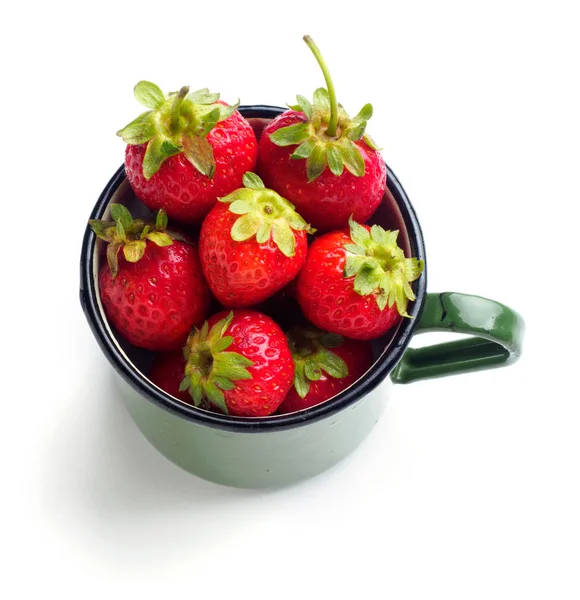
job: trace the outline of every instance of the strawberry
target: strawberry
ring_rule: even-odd
[[[354,383],[369,369],[373,362],[372,348],[369,342],[347,339],[339,335],[327,333],[312,327],[295,327],[288,335],[291,350],[295,365],[294,385],[279,408],[278,413],[289,413],[312,407],[331,398]]]
[[[424,268],[424,262],[415,258],[407,258],[396,242],[398,231],[386,231],[378,225],[364,226],[350,219],[350,230],[340,230],[328,233],[315,240],[310,246],[305,264],[298,277],[297,286],[297,299],[306,318],[321,329],[356,339],[367,340],[382,336],[403,317],[408,317],[407,303],[416,299],[410,283],[419,277]]]
[[[171,218],[186,223],[199,223],[219,198],[241,186],[242,175],[255,167],[257,156],[257,141],[253,129],[236,109],[238,105],[230,106],[219,100],[219,94],[212,94],[206,88],[189,94],[188,86],[167,96],[153,83],[141,81],[135,86],[135,97],[149,109],[117,133],[127,144],[125,156],[125,169],[127,177],[137,196],[151,209],[163,209]]]
[[[314,232],[296,211],[291,204],[275,192],[265,188],[260,178],[253,173],[246,173],[243,178],[244,186],[221,199],[211,210],[202,225],[199,243],[202,268],[211,291],[225,307],[248,307],[264,301],[282,288],[297,275],[306,258],[307,246],[307,232]]]
[[[183,401],[205,409],[217,409],[223,413],[238,416],[268,416],[276,410],[291,388],[294,375],[294,365],[287,341],[282,331],[272,319],[258,312],[246,310],[236,310],[229,313],[223,311],[211,317],[200,330],[193,329],[183,351],[157,355],[148,375],[151,381],[167,392]]]
[[[166,231],[167,217],[163,211],[158,212],[155,224],[133,219],[126,207],[120,204],[111,204],[112,222],[93,220],[89,222],[96,235],[107,242],[107,263],[102,266],[99,273],[100,296],[108,320],[125,339],[136,346],[157,351],[169,350],[183,345],[193,325],[202,322],[207,315],[210,299],[209,291],[203,277],[196,247],[176,232]]]
[[[304,39],[314,54],[323,72],[328,87],[316,89],[312,103],[303,96],[297,96],[297,104],[273,120],[263,131],[259,143],[258,171],[262,176],[267,186],[275,190],[295,205],[298,212],[319,231],[326,231],[346,227],[350,216],[360,223],[367,222],[379,205],[386,189],[386,167],[375,144],[365,132],[367,123],[373,112],[372,106],[367,103],[352,120],[337,102],[333,84],[327,67],[317,47],[308,35]]]

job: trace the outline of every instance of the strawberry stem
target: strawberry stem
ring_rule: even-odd
[[[180,128],[180,112],[181,106],[185,98],[189,92],[189,87],[184,85],[175,96],[171,111],[171,115],[170,128],[172,135],[176,135]]]
[[[331,138],[336,136],[338,117],[338,106],[334,86],[327,66],[321,54],[319,49],[310,36],[306,35],[303,38],[306,43],[314,55],[320,66],[324,76],[329,96],[331,116],[326,131],[326,135]]]

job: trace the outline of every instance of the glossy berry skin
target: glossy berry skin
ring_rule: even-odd
[[[293,386],[292,388],[279,408],[277,412],[281,414],[294,412],[315,406],[333,397],[363,376],[373,363],[372,349],[369,342],[344,338],[343,344],[331,350],[346,362],[348,369],[348,376],[341,378],[335,378],[322,371],[319,381],[311,381],[309,391],[302,399]]]
[[[298,277],[297,284],[297,299],[306,318],[321,329],[353,339],[368,340],[381,336],[399,322],[401,318],[395,305],[391,307],[386,306],[382,312],[377,304],[374,293],[364,296],[355,292],[353,287],[354,277],[345,278],[343,274],[346,260],[345,244],[353,244],[348,230],[340,230],[328,233],[318,238],[310,245],[305,264]]]
[[[249,307],[264,301],[280,290],[296,276],[306,260],[307,248],[307,235],[305,231],[293,230],[295,241],[295,253],[293,257],[286,257],[271,238],[263,244],[259,244],[254,237],[242,242],[234,241],[230,233],[234,223],[240,216],[231,212],[226,204],[218,203],[212,209],[203,222],[199,242],[201,263],[205,277],[212,292],[222,305],[228,307]]]
[[[185,360],[182,347],[168,352],[158,353],[155,357],[153,362],[147,375],[150,380],[156,385],[170,395],[186,403],[192,403],[192,399],[188,391],[179,391],[180,384],[184,377],[185,364]]]
[[[160,247],[147,240],[144,256],[135,263],[127,262],[121,250],[118,255],[118,275],[113,279],[109,265],[102,265],[99,275],[100,295],[108,320],[123,337],[133,345],[155,351],[164,351],[181,347],[185,342],[192,327],[206,318],[210,300],[210,295],[202,273],[196,246],[175,240],[170,246]]]
[[[378,151],[372,149],[362,140],[355,143],[362,153],[365,165],[365,174],[361,177],[354,176],[345,168],[341,176],[335,176],[327,166],[320,176],[308,184],[305,160],[289,158],[297,146],[279,146],[270,141],[270,135],[280,128],[307,121],[306,116],[301,112],[289,110],[274,119],[262,132],[259,145],[258,170],[266,186],[274,190],[294,204],[298,213],[318,231],[329,231],[347,226],[349,217],[360,223],[366,222],[373,214],[382,200],[386,187],[386,166]]]
[[[147,144],[127,145],[125,153],[125,169],[127,177],[137,196],[152,210],[164,209],[171,220],[195,224],[200,223],[219,198],[242,186],[242,177],[245,172],[253,170],[257,160],[257,142],[253,129],[240,113],[236,111],[231,116],[217,124],[206,137],[213,149],[216,168],[212,179],[200,173],[187,159],[183,153],[171,157],[165,160],[158,171],[148,180],[144,177],[142,166]]]
[[[251,417],[266,416],[274,413],[286,396],[292,385],[294,374],[294,364],[285,335],[275,322],[267,316],[255,311],[243,310],[234,310],[232,320],[224,335],[233,336],[233,343],[227,348],[227,352],[236,352],[253,361],[253,366],[246,367],[253,378],[236,380],[234,390],[224,390],[225,401],[230,415]],[[182,352],[175,352],[163,355],[158,355],[149,373],[151,381],[172,395],[185,402],[193,404],[192,398],[187,391],[179,393],[179,385],[184,376],[185,362]],[[229,312],[225,311],[212,316],[209,320],[210,329],[216,323],[227,316]]]

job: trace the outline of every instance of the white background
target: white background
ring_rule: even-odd
[[[103,596],[211,598],[263,598],[516,599],[580,598],[580,395],[578,391],[578,223],[580,146],[579,39],[575,1],[389,2],[373,5],[367,2],[154,2],[79,3],[57,1],[8,4],[2,16],[2,236],[2,434],[2,596],[21,599],[57,590],[61,598]],[[498,299],[522,312],[527,324],[524,356],[514,367],[397,387],[379,424],[357,452],[330,472],[289,489],[270,492],[239,491],[203,482],[168,463],[139,434],[113,392],[109,366],[89,331],[78,301],[78,260],[85,223],[98,195],[123,158],[123,144],[114,134],[139,112],[131,90],[139,79],[155,80],[165,91],[188,84],[221,92],[224,100],[283,105],[323,84],[317,65],[300,37],[312,34],[330,65],[340,101],[352,115],[367,101],[376,107],[369,129],[415,205],[427,240],[430,291],[462,291]]]

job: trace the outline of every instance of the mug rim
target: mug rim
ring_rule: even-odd
[[[387,164],[387,186],[399,209],[406,228],[412,256],[425,261],[425,268],[420,276],[413,284],[416,300],[412,303],[408,312],[411,318],[403,319],[389,344],[388,351],[383,353],[361,379],[329,400],[304,410],[286,414],[261,417],[239,417],[209,412],[178,400],[156,386],[129,361],[114,338],[98,302],[94,269],[96,236],[87,223],[82,245],[80,265],[80,301],[90,327],[101,349],[114,368],[130,386],[147,400],[184,419],[217,429],[238,432],[268,432],[293,428],[329,417],[352,405],[379,385],[390,373],[402,357],[411,340],[423,310],[426,298],[427,278],[427,267],[423,235],[416,213],[404,189]],[[91,212],[90,219],[101,219],[115,192],[126,179],[124,165],[120,166],[104,188]],[[237,109],[245,118],[273,119],[287,109],[281,107],[266,105],[242,105]]]

